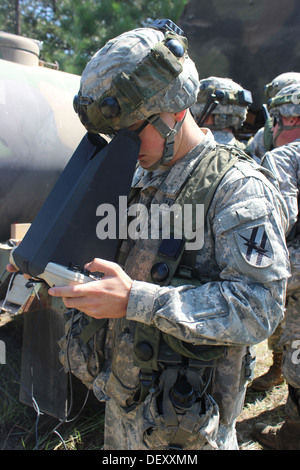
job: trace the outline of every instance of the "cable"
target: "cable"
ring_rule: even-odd
[[[39,445],[38,427],[40,416],[43,415],[35,398],[34,399],[33,386],[34,382],[33,381],[34,376],[33,369],[32,365],[30,366],[31,382],[31,398],[33,407],[37,414],[35,426],[36,449],[37,450],[39,450]],[[39,324],[42,307],[41,299],[40,298],[37,290],[36,289],[36,282],[34,283],[33,281],[33,287],[34,291],[39,303],[40,308],[39,315],[39,320],[36,325],[36,329],[38,328],[38,324]],[[31,364],[32,350],[32,344],[31,342],[30,353],[30,362]]]
[[[5,268],[0,277],[0,284],[1,286],[3,276],[6,274],[7,274],[8,271],[5,269],[7,268]]]
[[[17,272],[13,273],[9,281],[8,287],[6,293],[4,300],[3,300],[0,312],[1,315],[4,311],[4,307],[6,303],[9,292],[11,288],[12,283],[17,273],[15,273]],[[4,273],[2,273],[1,278],[2,278]]]
[[[37,414],[37,416],[35,424],[35,434],[36,446],[36,450],[38,450],[38,425],[40,416],[44,414],[40,411],[40,409],[38,403],[34,396],[33,389],[33,370],[32,366],[30,367],[31,385],[31,390],[28,389],[24,384],[19,376],[8,363],[6,365],[13,374],[15,377],[17,382],[20,386],[30,398],[32,403],[33,408]],[[34,290],[37,298],[39,302],[41,309],[41,301],[37,291],[36,290],[36,286],[34,286]],[[30,358],[31,356],[31,348],[30,350]],[[26,302],[28,302],[29,298],[28,298]],[[8,290],[9,292],[9,288],[8,286]]]
[[[79,310],[73,309],[71,311],[71,323],[67,338],[66,355],[68,367],[68,372],[70,396],[70,404],[65,416],[48,434],[42,441],[43,443],[52,432],[59,438],[63,445],[65,450],[68,450],[64,440],[58,430],[64,423],[70,423],[76,420],[82,412],[87,402],[91,390],[88,390],[83,403],[79,411],[72,419],[68,419],[73,408],[73,386],[69,350],[71,338],[71,332],[75,314]],[[37,401],[34,396],[34,374],[33,365],[30,366],[31,390],[28,389],[21,380],[17,373],[7,363],[7,365],[12,372],[20,386],[30,398],[34,410],[37,414],[35,425],[35,450],[39,450],[39,440],[38,429],[40,417],[44,414],[40,409]],[[39,314],[41,314],[42,306],[40,297],[36,288],[37,281],[33,285],[35,294],[39,302],[40,309]],[[7,292],[9,291],[15,272],[10,281]],[[29,352],[29,357],[32,357],[32,343]],[[38,329],[39,322],[37,320],[34,330]],[[0,313],[6,300],[7,293],[1,308]]]
[[[88,390],[86,396],[82,405],[78,413],[72,419],[68,419],[71,413],[73,406],[73,387],[71,367],[69,353],[69,349],[71,337],[71,333],[74,320],[75,313],[80,311],[74,308],[71,310],[70,327],[68,333],[66,349],[66,356],[68,368],[69,385],[70,391],[70,405],[65,417],[57,424],[49,434],[53,433],[57,435],[61,441],[63,445],[65,450],[68,450],[64,440],[60,434],[57,430],[65,423],[70,423],[74,421],[79,417],[83,410],[87,402],[89,396],[90,390]]]

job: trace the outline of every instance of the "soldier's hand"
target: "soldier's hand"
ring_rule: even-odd
[[[115,263],[96,258],[91,262],[86,264],[84,267],[91,272],[103,272],[104,276],[100,279],[84,284],[60,287],[53,287],[48,291],[50,296],[62,297],[63,301],[67,308],[75,308],[95,318],[119,318],[126,315],[126,311],[127,307],[130,290],[133,282],[129,276]]]
[[[13,264],[9,263],[8,265],[7,263],[6,269],[8,272],[13,273],[18,271],[18,270]]]

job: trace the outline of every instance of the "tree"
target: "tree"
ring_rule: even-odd
[[[44,46],[40,57],[47,62],[58,61],[61,70],[73,73],[80,74],[91,56],[111,38],[127,30],[147,24],[154,18],[170,18],[176,22],[188,0],[133,0],[129,2],[122,0],[15,0],[15,5],[9,0],[1,0],[0,11],[0,28],[8,32],[16,33],[17,16],[16,12],[18,7],[20,12],[19,29],[19,34],[43,41]]]

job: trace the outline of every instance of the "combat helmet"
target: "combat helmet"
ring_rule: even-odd
[[[293,116],[300,117],[300,83],[294,83],[283,88],[272,98],[268,101],[268,110],[270,115],[273,120],[273,128],[278,124],[278,129],[275,135],[273,133],[273,142],[276,147],[276,140],[281,132],[284,130],[290,130],[295,128],[300,127],[299,125],[290,126],[288,125],[284,125],[282,120],[282,116],[289,117]]]
[[[277,113],[284,116],[300,116],[300,82],[290,85],[286,86],[279,91],[275,96],[268,101],[268,107],[269,113],[273,116]]]
[[[146,125],[149,121],[164,138],[166,142],[163,158],[163,163],[172,160],[173,154],[174,138],[183,121],[177,122],[173,129],[166,125],[158,115],[163,112],[176,113],[186,109],[196,102],[199,86],[199,79],[197,70],[194,63],[188,56],[188,41],[183,35],[183,31],[170,20],[158,20],[150,27],[138,28],[122,34],[111,40],[95,54],[85,68],[81,78],[79,94],[74,98],[74,109],[78,114],[81,121],[89,132],[111,134],[121,129],[129,127],[140,120],[145,120]]]
[[[283,88],[289,85],[296,83],[300,83],[300,73],[294,72],[287,72],[281,74],[277,76],[269,83],[265,85],[265,87],[264,91],[266,96],[268,100],[272,98]]]
[[[196,103],[192,108],[193,115],[198,124],[201,126],[211,113],[214,115],[214,124],[209,128],[216,129],[232,128],[237,131],[246,119],[248,107],[252,104],[252,95],[250,91],[246,90],[241,86],[229,78],[223,78],[211,76],[200,81],[200,88]]]

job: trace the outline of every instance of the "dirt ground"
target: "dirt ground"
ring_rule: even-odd
[[[20,403],[18,399],[19,388],[18,377],[20,373],[20,364],[22,340],[22,319],[20,315],[11,322],[9,316],[0,315],[0,339],[6,342],[8,365],[0,365],[0,450],[18,450],[35,448],[37,418],[36,411],[32,408]],[[249,386],[243,410],[237,421],[237,430],[240,450],[266,450],[252,439],[252,430],[255,422],[264,422],[273,426],[285,420],[284,406],[287,396],[287,385],[284,384],[267,393],[253,392]],[[88,403],[84,412],[71,427],[63,431],[65,440],[68,444],[68,449],[100,449],[102,444],[103,426],[103,410],[95,409],[95,402]],[[255,376],[260,375],[266,371],[271,363],[271,355],[267,347],[267,342],[263,342],[256,347],[256,361]],[[42,415],[39,419],[39,434],[48,436],[48,432],[57,424],[56,419]],[[43,446],[49,449],[61,449],[62,445],[58,439],[53,440],[53,436]]]
[[[265,450],[261,445],[252,439],[252,431],[255,423],[262,422],[273,426],[277,425],[285,420],[285,405],[288,393],[287,384],[283,383],[282,385],[275,387],[272,391],[263,393],[253,391],[250,386],[247,391],[244,407],[242,412],[237,421],[237,429],[239,445],[241,450]],[[267,346],[267,341],[255,346],[256,358],[255,377],[259,376],[267,371],[272,362],[271,358],[271,354]]]

